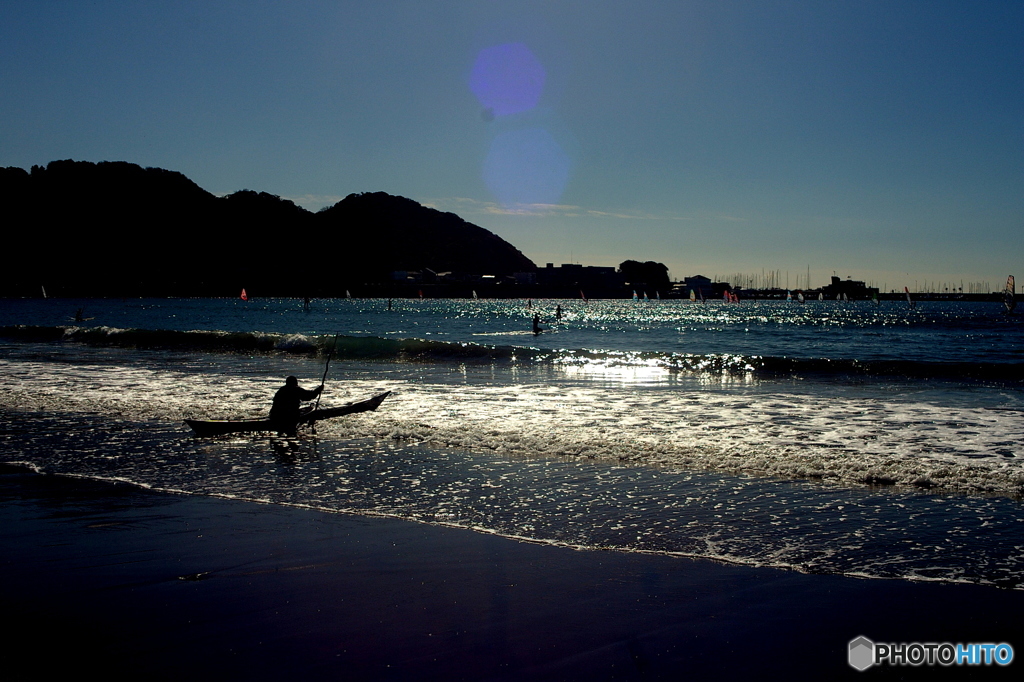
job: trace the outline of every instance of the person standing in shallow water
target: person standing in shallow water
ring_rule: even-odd
[[[296,435],[297,427],[301,415],[300,408],[301,401],[308,401],[317,397],[323,391],[323,385],[311,390],[301,388],[295,376],[287,376],[285,385],[278,389],[274,397],[272,407],[270,411],[270,419],[276,432],[292,436]]]

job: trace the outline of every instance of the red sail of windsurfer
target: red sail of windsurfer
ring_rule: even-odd
[[[248,297],[245,288],[243,288],[241,292],[240,298],[244,301],[248,301]]]

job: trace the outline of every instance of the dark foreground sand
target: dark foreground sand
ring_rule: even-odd
[[[1018,678],[1021,660],[1005,668],[875,668],[860,674],[846,664],[846,643],[862,634],[876,641],[1009,642],[1024,657],[1024,593],[991,588],[857,579],[720,565],[712,562],[533,545],[464,530],[226,500],[153,493],[127,486],[32,474],[0,466],[0,607],[5,622],[0,679],[268,679],[507,679],[518,680],[737,679]]]

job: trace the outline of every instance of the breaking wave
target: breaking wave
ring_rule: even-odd
[[[311,335],[263,332],[191,331],[65,326],[52,327],[20,325],[0,327],[0,337],[23,342],[69,342],[104,347],[238,353],[284,353],[314,357],[327,355],[333,347],[337,359],[403,362],[518,363],[545,364],[568,367],[583,366],[655,368],[671,372],[766,376],[867,376],[1011,382],[1024,382],[1024,362],[967,362],[904,360],[865,360],[850,358],[813,358],[728,354],[694,354],[673,352],[582,349],[545,350],[526,346],[484,344],[427,340],[414,338],[388,339],[371,336]]]

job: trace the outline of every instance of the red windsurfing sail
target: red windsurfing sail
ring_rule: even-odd
[[[243,288],[240,295],[241,300],[246,301],[248,301],[248,297],[245,289]]]
[[[906,299],[909,307],[913,308],[915,307],[915,303],[912,299],[909,291],[909,287],[904,287]]]

